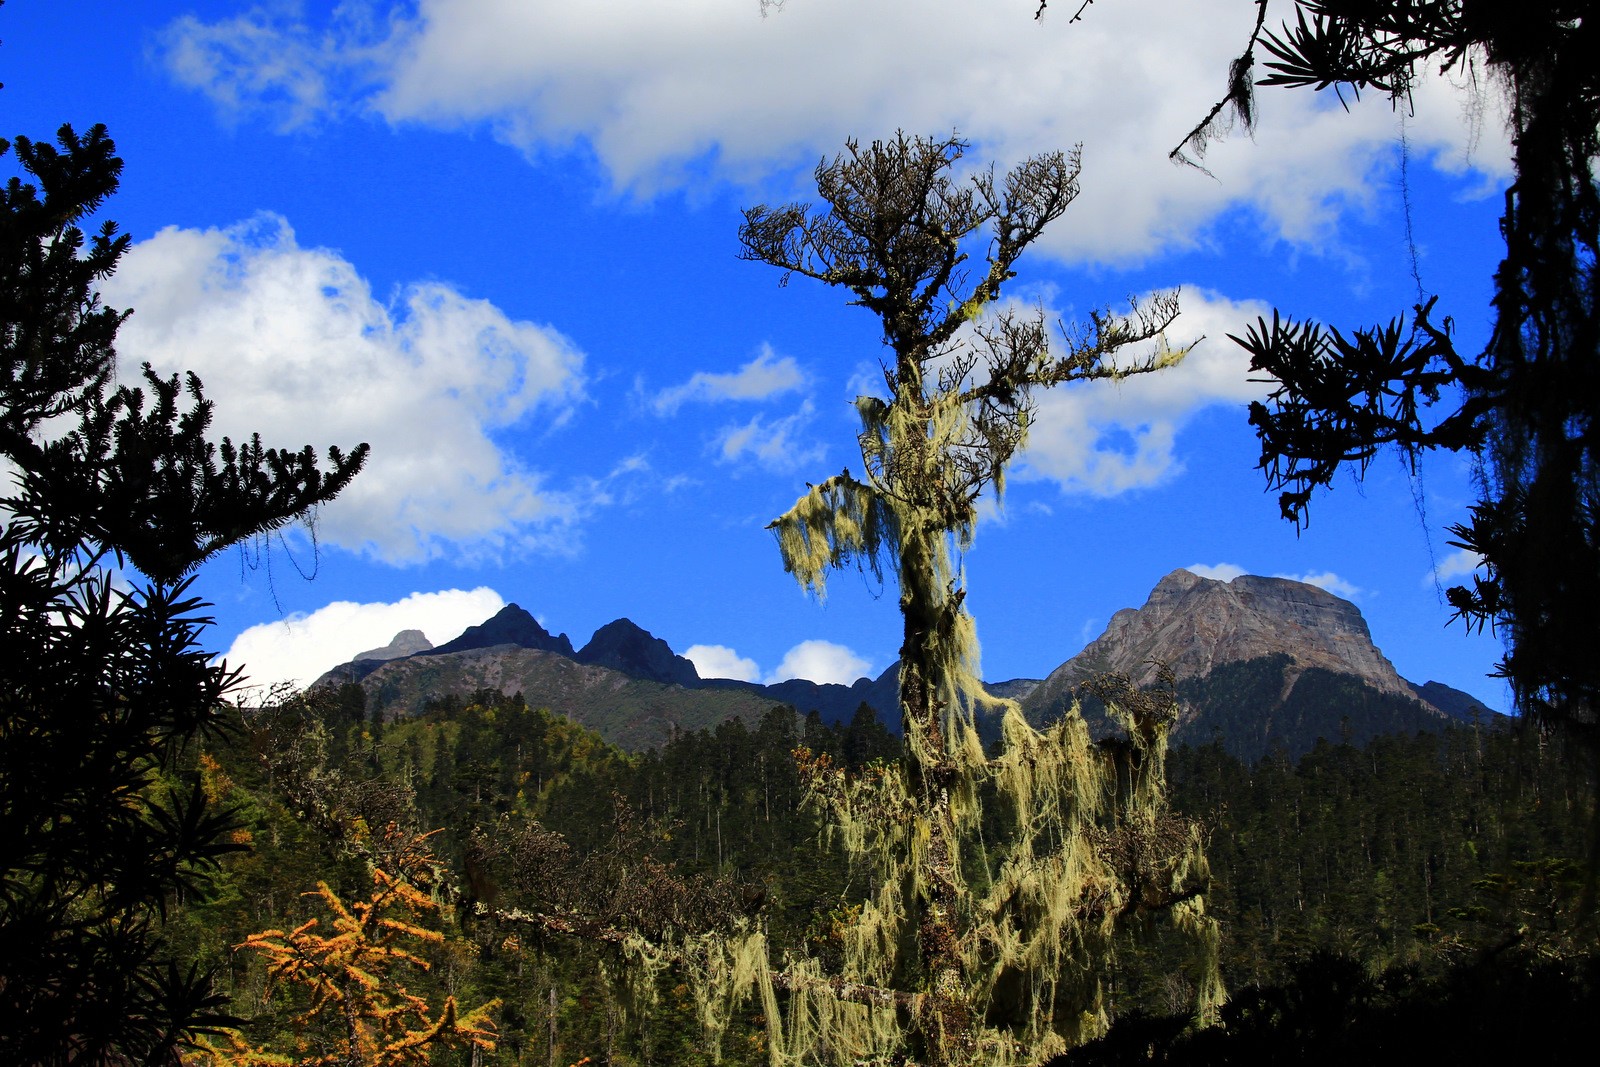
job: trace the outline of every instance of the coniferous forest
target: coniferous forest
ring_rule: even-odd
[[[216,972],[249,1047],[299,1055],[338,1045],[341,1015],[317,1010],[317,989],[285,972],[258,935],[333,921],[334,906],[373,897],[372,870],[405,867],[429,895],[373,982],[463,1014],[486,1005],[498,1035],[493,1051],[434,1049],[434,1062],[526,1064],[767,1062],[759,1006],[749,1002],[714,1042],[697,1016],[694,990],[670,967],[645,979],[631,972],[611,932],[676,921],[708,929],[762,911],[776,950],[836,955],[843,923],[872,889],[805,802],[797,748],[857,772],[898,756],[900,743],[866,708],[845,726],[775,708],[757,724],[732,720],[711,731],[680,734],[660,750],[626,754],[563,719],[494,692],[437,702],[416,720],[381,722],[368,717],[359,686],[239,716],[224,739],[175,772],[239,815],[236,837],[251,849],[229,859],[204,895],[171,900],[174,945]],[[1222,926],[1221,969],[1230,997],[1223,1030],[1186,1030],[1194,995],[1190,947],[1158,916],[1120,936],[1104,986],[1113,1025],[1107,1036],[1068,1055],[1071,1063],[1328,1061],[1437,1047],[1447,1033],[1469,1051],[1486,1047],[1471,1022],[1516,1009],[1555,1032],[1592,1017],[1597,991],[1586,872],[1595,788],[1592,768],[1558,741],[1485,726],[1378,738],[1360,748],[1321,741],[1296,762],[1277,751],[1251,766],[1213,745],[1175,750],[1168,767],[1174,808],[1204,823],[1212,877],[1207,904]],[[214,1039],[217,1062],[241,1062]]]
[[[1421,288],[1408,326],[1342,331],[1275,314],[1236,339],[1272,388],[1249,408],[1267,483],[1297,526],[1334,477],[1392,446],[1409,463],[1438,450],[1470,460],[1481,495],[1450,542],[1475,558],[1472,582],[1444,593],[1462,623],[1502,634],[1517,716],[1416,732],[1382,729],[1384,706],[1335,673],[1310,676],[1324,713],[1344,714],[1345,743],[1258,723],[1285,662],[1217,671],[1214,743],[1169,747],[1184,688],[1165,663],[1146,687],[1115,671],[1081,681],[1065,715],[1038,723],[982,685],[963,558],[1050,390],[1169,372],[1192,348],[1171,341],[1180,295],[1161,291],[1067,326],[1012,304],[1018,259],[1079,196],[1080,152],[1043,151],[1002,171],[961,162],[974,145],[954,134],[849,141],[815,170],[816,202],[744,208],[739,255],[830,289],[879,320],[883,393],[857,398],[859,465],[815,483],[773,523],[784,569],[819,596],[834,572],[863,571],[899,595],[898,732],[865,704],[845,723],[780,706],[631,752],[524,697],[489,688],[390,716],[355,682],[243,700],[241,672],[211,655],[195,574],[207,560],[313,517],[363,473],[369,445],[285,446],[211,435],[212,405],[197,374],[118,375],[115,340],[130,311],[104,306],[98,291],[132,243],[100,214],[124,167],[105,126],[0,141],[12,175],[0,194],[0,939],[0,1061],[30,1064],[344,1067],[707,1064],[1051,1065],[1470,1062],[1587,1046],[1600,1008],[1600,819],[1593,612],[1600,590],[1600,432],[1596,432],[1600,225],[1594,26],[1585,3],[1508,16],[1499,4],[1292,2],[1297,22],[1270,27],[1265,0],[1219,102],[1172,154],[1199,157],[1230,113],[1252,125],[1255,86],[1368,88],[1401,103],[1426,65],[1480,64],[1511,102],[1514,149],[1488,347],[1465,355]],[[1112,728],[1091,733],[1075,696]]]

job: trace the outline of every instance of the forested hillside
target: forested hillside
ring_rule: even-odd
[[[367,717],[355,686],[316,705],[295,702],[243,718],[228,744],[202,754],[193,769],[209,794],[240,807],[251,851],[230,859],[214,892],[177,902],[179,944],[202,962],[216,964],[249,1043],[273,1050],[312,1050],[337,1035],[300,1016],[312,1003],[304,986],[266,974],[270,956],[242,945],[251,934],[331,920],[319,881],[345,902],[366,896],[372,867],[391,863],[415,835],[431,832],[422,884],[442,907],[419,924],[443,937],[414,947],[431,968],[398,965],[389,980],[436,1005],[452,996],[462,1009],[486,1004],[499,1036],[494,1052],[459,1050],[460,1063],[698,1063],[714,1054],[693,1012],[696,991],[669,967],[647,981],[617,965],[615,931],[672,922],[710,931],[743,915],[766,914],[775,951],[837,952],[842,921],[871,888],[826,839],[819,816],[803,804],[796,748],[856,769],[897,754],[899,744],[867,710],[840,728],[775,707],[756,724],[733,719],[712,731],[679,734],[661,749],[628,755],[566,720],[494,693],[437,702],[419,719],[384,724]],[[1594,782],[1557,744],[1531,744],[1509,731],[1456,730],[1378,737],[1362,748],[1322,743],[1296,764],[1278,755],[1247,765],[1215,745],[1175,750],[1170,761],[1175,806],[1207,823],[1213,877],[1208,905],[1221,922],[1223,975],[1234,996],[1296,980],[1310,959],[1347,958],[1359,976],[1395,966],[1436,978],[1491,951],[1516,960],[1577,960],[1583,953],[1576,915]],[[1108,997],[1115,1018],[1157,1017],[1188,1010],[1183,944],[1160,920],[1121,941]],[[733,1063],[766,1062],[757,1005],[722,1037],[721,1055]],[[998,817],[985,833],[1004,836]]]
[[[428,2],[1,4],[6,128],[0,131],[0,1067],[679,1067],[1049,1067],[1589,1062],[1600,1001],[1600,225],[1600,28],[1587,1],[1261,0],[1240,4],[774,0],[668,5]],[[1401,662],[1510,700],[1511,718],[1441,681],[1408,682]],[[832,610],[799,614],[777,567]],[[600,626],[581,648],[540,618]],[[1181,561],[1137,609],[1125,591]]]

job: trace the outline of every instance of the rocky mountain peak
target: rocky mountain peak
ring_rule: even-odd
[[[690,687],[701,682],[697,670],[689,660],[674,654],[668,643],[622,617],[600,628],[574,658],[583,663],[611,668],[633,677]]]
[[[1435,683],[1415,687],[1403,681],[1375,647],[1357,606],[1320,589],[1286,579],[1245,576],[1223,583],[1179,569],[1159,581],[1141,608],[1118,611],[1100,638],[1041,682],[1020,678],[988,685],[991,693],[1017,700],[1033,722],[1053,722],[1074,702],[1079,681],[1104,670],[1120,670],[1144,685],[1154,680],[1153,660],[1169,664],[1177,673],[1181,712],[1172,738],[1204,743],[1221,736],[1240,758],[1256,759],[1275,744],[1294,754],[1306,750],[1320,737],[1360,740],[1391,730],[1436,729],[1449,715],[1472,722],[1493,714],[1469,696]],[[898,727],[898,664],[848,686],[793,679],[769,685],[726,679],[700,679],[692,663],[626,617],[606,624],[576,653],[566,634],[552,635],[528,612],[514,604],[440,647],[409,653],[408,644],[428,640],[418,631],[402,632],[392,643],[330,670],[315,685],[361,684],[372,706],[387,715],[412,715],[447,693],[464,698],[482,688],[523,693],[528,702],[563,712],[630,746],[660,744],[675,730],[705,728],[736,714],[753,723],[774,706],[786,704],[834,723],[848,722],[865,703],[893,730]],[[1092,730],[1107,732],[1114,728],[1101,711],[1085,706]]]
[[[1103,635],[1055,671],[1045,684],[1057,687],[1085,674],[1119,670],[1145,686],[1156,680],[1157,663],[1165,663],[1180,680],[1207,675],[1219,664],[1251,660],[1281,654],[1291,658],[1288,686],[1306,669],[1315,668],[1358,677],[1379,692],[1412,697],[1412,690],[1373,643],[1366,623],[1356,605],[1317,587],[1289,579],[1244,575],[1227,582],[1202,577],[1181,568],[1160,579],[1141,608],[1120,610],[1113,615]]]
[[[422,630],[406,629],[399,632],[387,645],[360,653],[353,657],[352,662],[375,661],[388,661],[430,650],[434,647]]]
[[[1115,612],[1103,634],[1022,699],[1023,712],[1037,722],[1054,721],[1081,696],[1080,683],[1109,670],[1124,674],[1143,687],[1156,682],[1161,663],[1174,673],[1179,707],[1172,740],[1205,743],[1218,738],[1238,757],[1254,761],[1276,746],[1293,755],[1307,751],[1319,737],[1359,743],[1385,732],[1439,729],[1450,718],[1437,701],[1472,698],[1443,686],[1412,687],[1374,645],[1367,625],[1356,605],[1320,588],[1289,579],[1245,575],[1222,582],[1179,569],[1161,579],[1142,606]],[[1095,700],[1084,699],[1083,710],[1094,732],[1112,732],[1113,725]]]
[[[574,654],[570,639],[564,634],[552,635],[529,613],[514,603],[508,605],[484,623],[470,627],[454,640],[428,650],[424,655],[436,656],[463,651],[509,645],[570,656]]]

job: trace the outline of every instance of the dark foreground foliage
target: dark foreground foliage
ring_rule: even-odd
[[[1427,979],[1413,966],[1396,966],[1375,974],[1349,957],[1319,951],[1295,966],[1282,984],[1239,989],[1222,1012],[1221,1026],[1195,1031],[1186,1015],[1156,1016],[1134,1013],[1118,1021],[1108,1035],[1051,1061],[1049,1067],[1131,1067],[1135,1065],[1184,1065],[1188,1067],[1270,1064],[1405,1067],[1420,1063],[1513,1063],[1537,1049],[1568,1050],[1552,1062],[1578,1062],[1592,1053],[1594,1019],[1600,1016],[1600,956],[1548,960],[1526,953],[1487,956]]]
[[[1592,736],[1600,722],[1600,661],[1592,653],[1592,617],[1600,591],[1600,438],[1594,422],[1600,396],[1600,187],[1600,69],[1594,61],[1600,30],[1589,0],[1549,0],[1536,4],[1474,3],[1455,0],[1256,0],[1256,26],[1229,70],[1225,94],[1172,155],[1194,162],[1237,121],[1249,130],[1256,123],[1255,86],[1384,94],[1399,109],[1415,106],[1414,88],[1423,77],[1451,76],[1480,94],[1499,93],[1508,115],[1513,173],[1500,226],[1506,252],[1494,273],[1490,338],[1482,351],[1458,350],[1451,317],[1417,275],[1411,321],[1344,329],[1274,314],[1236,339],[1277,386],[1266,403],[1252,403],[1250,418],[1262,445],[1261,465],[1287,519],[1302,523],[1310,501],[1343,467],[1362,472],[1381,450],[1392,445],[1412,464],[1435,449],[1461,454],[1475,465],[1481,491],[1468,522],[1450,529],[1483,562],[1470,584],[1449,589],[1450,604],[1470,626],[1493,626],[1508,646],[1501,668],[1523,713],[1566,723]]]
[[[342,490],[364,464],[366,448],[317,454],[208,439],[212,409],[197,378],[159,377],[146,365],[142,387],[116,385],[113,341],[128,312],[104,308],[94,287],[113,272],[129,241],[108,221],[86,236],[102,203],[118,188],[122,163],[104,126],[79,134],[64,124],[53,142],[0,138],[0,263],[0,609],[0,1062],[12,1064],[169,1062],[181,1044],[227,1020],[201,966],[172,953],[163,933],[175,905],[205,891],[222,857],[242,847],[229,811],[209,802],[191,768],[195,744],[217,742],[225,699],[240,679],[202,647],[205,605],[189,594],[188,577],[207,557],[295,520]]]

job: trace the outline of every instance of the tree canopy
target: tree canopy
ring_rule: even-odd
[[[1100,313],[1053,345],[1042,314],[994,309],[1023,252],[1077,196],[1078,155],[1056,152],[1029,158],[999,178],[991,167],[962,176],[963,140],[901,136],[864,146],[854,141],[815,171],[820,204],[750,208],[740,233],[744,257],[841,288],[879,319],[886,351],[881,363],[885,394],[858,397],[863,478],[842,472],[816,485],[773,525],[787,570],[820,594],[830,570],[855,564],[895,576],[903,622],[899,685],[905,755],[897,764],[847,776],[823,758],[801,757],[810,788],[848,850],[874,871],[878,887],[848,922],[842,963],[830,976],[809,962],[767,979],[791,995],[787,1033],[769,1009],[775,1053],[787,1063],[821,1051],[838,1062],[895,1055],[930,1064],[1025,1063],[1095,1031],[1104,1022],[1099,982],[1115,921],[1135,912],[1172,907],[1203,942],[1216,938],[1200,903],[1206,875],[1198,828],[1166,811],[1162,771],[1170,706],[1113,682],[1102,693],[1130,731],[1124,745],[1096,746],[1076,713],[1041,733],[1024,721],[1016,704],[987,696],[978,678],[976,637],[957,557],[971,545],[982,493],[1002,491],[1006,467],[1026,441],[1036,389],[1160,370],[1182,358],[1162,334],[1178,312],[1175,295],[1162,295],[1122,316]],[[974,714],[998,715],[1004,744],[988,759],[975,728]],[[984,796],[1010,820],[998,841],[983,838]],[[1201,1000],[1212,1004],[1220,994],[1212,965],[1202,965]]]
[[[181,773],[178,757],[189,743],[222,727],[224,702],[241,677],[200,648],[204,605],[190,594],[189,575],[224,548],[296,520],[343,489],[362,467],[368,449],[329,450],[325,467],[310,447],[287,451],[206,438],[212,410],[197,377],[163,379],[145,366],[143,388],[115,384],[115,334],[128,313],[102,306],[94,286],[112,273],[129,242],[109,221],[87,239],[82,228],[118,186],[122,163],[104,126],[81,135],[64,125],[52,144],[19,137],[0,146],[20,168],[0,190],[0,449],[12,484],[0,500],[0,1015],[0,1060],[19,1063],[95,1063],[155,1060],[219,1020],[206,975],[167,957],[159,929],[171,902],[200,890],[220,857],[238,848],[230,815],[209,805],[199,784]]]
[[[1600,598],[1600,350],[1599,196],[1594,169],[1600,154],[1600,27],[1583,0],[1517,6],[1448,0],[1293,0],[1291,18],[1271,29],[1268,0],[1258,0],[1256,26],[1231,67],[1224,95],[1172,155],[1194,160],[1235,121],[1252,126],[1256,86],[1381,92],[1402,107],[1418,79],[1434,72],[1464,74],[1477,92],[1500,92],[1508,106],[1514,169],[1501,225],[1506,251],[1494,275],[1493,328],[1487,345],[1476,354],[1458,351],[1449,318],[1436,316],[1436,298],[1421,299],[1405,321],[1348,331],[1275,315],[1236,339],[1278,384],[1269,400],[1250,409],[1262,446],[1261,463],[1288,519],[1303,523],[1310,499],[1346,464],[1361,470],[1384,447],[1394,445],[1414,464],[1423,452],[1440,449],[1467,454],[1476,465],[1481,495],[1452,543],[1481,557],[1481,573],[1446,594],[1459,619],[1498,630],[1508,650],[1500,668],[1522,710],[1592,730],[1600,703],[1600,663],[1592,654],[1592,613]],[[1265,53],[1265,75],[1257,79],[1258,49]]]

